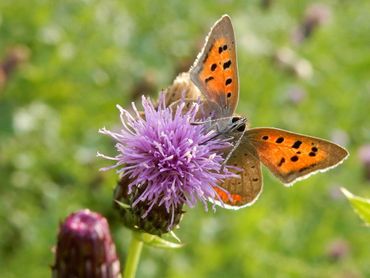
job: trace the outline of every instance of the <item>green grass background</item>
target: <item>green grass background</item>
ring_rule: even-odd
[[[168,86],[179,72],[187,69],[196,56],[211,25],[225,12],[232,17],[237,39],[241,98],[237,112],[248,117],[252,126],[272,126],[329,139],[339,138],[352,154],[340,167],[298,183],[292,188],[285,188],[264,169],[265,187],[259,201],[251,207],[237,211],[217,209],[216,213],[206,213],[201,206],[188,210],[177,234],[187,245],[180,250],[169,251],[144,248],[137,277],[370,277],[370,230],[363,225],[338,190],[341,185],[359,195],[370,197],[369,181],[364,178],[362,166],[357,155],[358,148],[370,141],[370,1],[323,0],[331,10],[331,17],[327,24],[319,27],[309,39],[299,45],[292,43],[292,34],[302,21],[310,1],[273,1],[270,8],[262,9],[260,1],[137,1],[69,0],[65,1],[23,0],[0,0],[0,58],[5,56],[9,48],[20,45],[29,49],[29,59],[16,70],[0,93],[0,277],[50,277],[50,266],[53,262],[52,248],[55,242],[59,222],[74,210],[87,207],[108,217],[123,264],[131,233],[120,225],[112,206],[112,189],[116,181],[115,171],[102,173],[97,170],[108,163],[95,157],[97,150],[107,154],[113,154],[112,142],[96,132],[103,126],[114,127],[119,121],[115,104],[128,105],[134,96],[142,93],[156,95],[159,90]],[[271,57],[282,47],[289,48],[312,65],[312,77],[304,79],[278,67]],[[306,92],[306,97],[296,105],[289,102],[289,94],[295,87]],[[343,249],[340,258],[334,259],[330,250],[335,247]]]

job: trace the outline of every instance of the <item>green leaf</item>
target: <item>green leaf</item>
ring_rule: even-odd
[[[120,206],[120,207],[124,209],[128,209],[132,207],[131,206],[127,204],[121,202],[117,200],[114,201]]]
[[[368,226],[370,226],[370,199],[368,199],[356,196],[344,188],[341,188],[342,193],[348,198],[354,210],[360,217],[365,223]]]
[[[147,233],[136,232],[134,235],[136,237],[140,240],[144,242],[146,244],[150,246],[158,248],[171,249],[175,249],[183,247],[183,244],[181,243],[176,243],[169,241],[166,240],[158,236],[149,234]]]

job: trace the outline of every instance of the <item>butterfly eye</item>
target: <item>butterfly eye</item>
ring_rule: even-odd
[[[233,125],[233,130],[237,130],[239,132],[244,132],[246,128],[246,123],[244,122],[246,122],[244,118],[235,116],[233,118],[232,116],[231,122],[236,125]]]
[[[240,117],[232,117],[232,121],[231,119],[232,123],[234,123],[240,120],[242,118]]]

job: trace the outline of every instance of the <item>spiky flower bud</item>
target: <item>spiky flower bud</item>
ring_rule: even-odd
[[[58,278],[76,277],[81,278],[87,277],[92,278],[116,278],[121,277],[119,260],[117,256],[115,246],[111,236],[107,220],[99,214],[86,209],[70,214],[60,226],[56,251],[55,263],[52,269],[53,273],[53,277]]]
[[[150,208],[149,202],[139,201],[135,206],[134,204],[135,200],[145,191],[145,186],[141,187],[135,187],[132,192],[128,195],[128,185],[130,184],[130,180],[125,176],[119,180],[114,192],[114,206],[119,210],[122,222],[127,227],[133,230],[135,230],[161,236],[163,234],[171,230],[179,224],[182,218],[183,212],[183,203],[178,204],[174,207],[173,212],[169,212],[166,208],[164,204],[155,204]]]

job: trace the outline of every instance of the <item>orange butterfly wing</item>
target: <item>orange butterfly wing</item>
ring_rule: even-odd
[[[232,116],[236,109],[239,97],[239,87],[235,40],[234,33],[230,18],[225,14],[212,28],[206,40],[205,46],[197,58],[194,64],[190,70],[190,76],[192,80],[209,102],[217,103],[219,111],[215,111],[215,118],[222,117]]]
[[[262,177],[260,167],[260,161],[277,177],[285,184],[289,185],[312,174],[332,168],[339,164],[348,156],[348,152],[340,146],[322,139],[298,134],[274,128],[255,128],[242,132],[240,143],[238,137],[234,137],[234,142],[238,142],[236,146],[226,158],[228,165],[234,165],[242,170],[236,173],[240,174],[240,179],[235,178],[226,180],[220,187],[226,189],[214,188],[221,200],[230,208],[236,209],[253,203],[258,197],[262,189]],[[233,116],[236,109],[239,97],[239,85],[234,31],[229,17],[225,15],[213,26],[208,36],[204,47],[189,72],[190,78],[206,99],[203,103],[204,115],[212,115],[215,121],[225,119]]]
[[[318,138],[298,134],[274,128],[255,128],[246,131],[245,135],[247,140],[256,148],[259,157],[262,163],[277,177],[285,184],[291,185],[296,181],[307,177],[317,172],[321,172],[334,167],[340,163],[348,156],[348,152],[343,148],[331,142]]]

